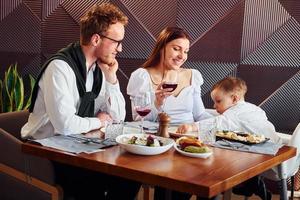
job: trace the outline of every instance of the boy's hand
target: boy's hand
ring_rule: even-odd
[[[181,125],[178,127],[176,132],[181,134],[185,134],[184,133],[193,131],[193,129],[192,125],[188,124],[184,124],[182,125]]]

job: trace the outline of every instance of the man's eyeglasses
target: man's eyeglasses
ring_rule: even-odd
[[[100,34],[98,33],[99,36],[106,38],[116,43],[117,43],[116,49],[117,48],[122,44],[123,40],[119,40],[119,41],[106,36],[102,34]]]

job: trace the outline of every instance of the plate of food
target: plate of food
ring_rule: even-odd
[[[191,157],[202,158],[207,158],[213,154],[213,152],[211,148],[204,144],[200,141],[198,139],[184,136],[176,140],[176,144],[175,142],[174,147],[176,150],[176,151],[183,155]]]
[[[168,133],[169,131],[170,136],[177,137],[184,137],[182,136],[191,137],[198,137],[198,132],[194,131],[196,132],[179,133],[177,131],[178,126],[172,126],[168,128]]]
[[[175,141],[169,138],[165,138],[148,134],[141,134],[135,133],[137,134],[126,134],[120,135],[116,138],[116,142],[123,148],[127,151],[134,154],[143,155],[155,155],[163,153],[167,151],[173,146],[174,142]]]
[[[229,131],[224,130],[222,131],[217,131],[216,134],[216,140],[220,140],[223,139],[231,141],[238,142],[245,144],[258,144],[263,143],[269,140],[269,138],[267,138],[263,135],[258,134],[246,133],[247,132]]]

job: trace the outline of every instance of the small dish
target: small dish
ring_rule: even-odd
[[[188,132],[183,134],[179,133],[176,132],[178,127],[176,127],[172,126],[174,127],[170,127],[169,126],[168,131],[170,135],[170,136],[177,137],[181,137],[185,136],[190,137],[198,137],[198,132]]]
[[[130,144],[128,143],[130,139],[134,136],[140,138],[150,136],[147,134],[122,134],[124,135],[120,135],[116,138],[116,142],[123,148],[127,151],[134,154],[143,155],[155,155],[163,153],[167,151],[173,146],[174,142],[174,140],[169,138],[165,138],[151,135],[151,136],[156,138],[162,142],[164,144],[161,146],[155,147],[139,145],[135,144]]]
[[[175,150],[181,154],[186,156],[200,158],[207,158],[213,154],[213,152],[203,153],[192,153],[186,152],[178,148],[178,146],[175,142],[174,146]]]

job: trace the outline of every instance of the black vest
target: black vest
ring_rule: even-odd
[[[39,88],[38,84],[44,72],[48,66],[50,62],[56,59],[62,60],[68,63],[68,64],[73,70],[75,74],[76,78],[77,88],[79,93],[80,99],[80,105],[77,114],[82,117],[94,117],[94,103],[97,96],[99,95],[102,84],[102,73],[100,69],[97,65],[97,62],[94,72],[94,80],[93,84],[92,91],[86,93],[86,86],[85,88],[86,78],[86,60],[81,48],[79,42],[75,42],[60,50],[47,61],[43,66],[39,75],[36,81],[32,94],[31,104],[29,108],[29,112],[33,111]]]

